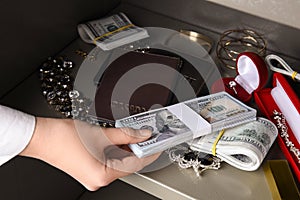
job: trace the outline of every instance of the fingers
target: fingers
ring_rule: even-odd
[[[128,128],[108,128],[104,130],[104,133],[109,140],[110,140],[112,144],[120,145],[121,144],[129,144],[141,142],[147,139],[152,135],[151,131],[147,130],[139,130]]]
[[[119,159],[119,160],[124,158],[125,157],[132,156],[134,155],[130,148],[129,149],[128,145],[111,145],[105,149],[104,154],[107,160],[110,159]]]
[[[160,155],[160,153],[143,158],[138,158],[135,156],[130,156],[126,157],[121,160],[115,159],[107,160],[106,167],[107,182],[111,182],[121,177],[123,177],[133,173],[139,171],[145,167],[146,166],[150,164],[157,159]]]

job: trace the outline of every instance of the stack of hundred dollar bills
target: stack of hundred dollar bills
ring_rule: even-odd
[[[142,157],[166,150],[181,143],[190,141],[221,130],[226,129],[250,122],[256,121],[256,110],[244,104],[227,93],[225,92],[220,92],[218,93],[197,98],[159,109],[151,110],[146,112],[131,116],[122,119],[116,120],[116,127],[130,127],[136,129],[147,129],[151,130],[153,134],[147,141],[135,144],[130,144],[129,146],[138,157]]]
[[[224,161],[233,166],[242,170],[249,171],[254,171],[260,166],[262,162],[276,138],[278,134],[278,130],[274,124],[270,121],[266,119],[262,118],[256,118],[258,120],[244,124],[225,130],[223,134],[218,141],[216,145],[216,155]],[[216,140],[219,135],[219,132],[215,132],[198,138],[194,140],[190,143],[190,148],[193,150],[202,152],[210,154]]]
[[[98,46],[104,50],[110,50],[123,45],[139,40],[149,37],[147,30],[143,28],[135,26],[127,17],[124,13],[120,13],[108,17],[84,23],[78,25],[78,32],[82,40],[88,43],[92,43]]]

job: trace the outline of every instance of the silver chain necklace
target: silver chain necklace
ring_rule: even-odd
[[[300,162],[300,151],[299,149],[295,147],[294,143],[289,139],[288,128],[286,124],[286,120],[283,114],[275,110],[273,112],[274,116],[274,120],[276,120],[277,124],[276,123],[278,130],[279,128],[281,138],[283,138],[284,142],[288,149],[289,147],[289,151],[292,152],[297,159],[299,164]]]

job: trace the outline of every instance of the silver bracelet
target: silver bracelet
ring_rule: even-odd
[[[181,169],[193,168],[194,172],[195,172],[197,177],[198,177],[202,174],[201,173],[208,169],[215,170],[219,169],[221,166],[221,159],[215,156],[201,152],[194,151],[189,148],[187,144],[183,144],[174,147],[168,150],[168,154],[170,159],[172,162],[176,162]]]
[[[298,161],[299,164],[300,162],[300,150],[296,148],[293,142],[289,139],[288,128],[286,124],[286,120],[283,114],[275,110],[273,112],[274,116],[274,120],[276,120],[277,124],[276,123],[278,130],[279,128],[281,139],[282,137],[285,143],[285,145],[290,149],[288,150],[294,154]]]

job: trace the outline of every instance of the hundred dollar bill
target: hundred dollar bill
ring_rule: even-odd
[[[257,120],[252,122],[247,123],[230,129],[226,129],[222,136],[219,140],[216,145],[216,155],[224,161],[233,166],[243,170],[250,171],[256,170],[260,166],[262,162],[276,138],[278,133],[276,126],[270,121],[266,119],[262,118],[257,118]],[[206,135],[193,141],[190,145],[191,149],[207,153],[212,153],[212,149],[217,139],[219,132],[214,132],[214,133]]]
[[[154,110],[124,118],[125,119],[116,120],[116,127],[130,127],[136,129],[150,129],[153,133],[152,137],[147,141],[137,144],[130,145],[130,147],[137,156],[140,157],[146,156],[158,152],[166,150],[171,147],[190,140],[222,129],[239,125],[256,119],[256,110],[245,105],[225,92],[221,92],[215,94],[197,98],[192,100],[180,103],[160,109]]]
[[[135,26],[127,17],[124,13],[121,13],[97,20],[91,21],[78,25],[78,30],[79,34],[84,41],[88,43],[92,43],[95,44],[104,50],[110,50],[117,47],[139,40],[149,37],[147,30],[143,28]]]
[[[134,116],[119,120],[115,123],[117,127],[130,127],[136,129],[147,129],[152,131],[152,135],[147,141],[129,145],[132,150],[138,157],[142,157],[163,151],[169,148],[179,144],[186,141],[187,139],[191,140],[193,135],[191,130],[179,119],[167,109],[159,109],[161,110],[156,110]]]
[[[228,93],[222,92],[216,94],[210,95],[186,102],[186,105],[195,111],[209,123],[212,125],[212,131],[218,130],[235,126],[241,123],[246,123],[246,122],[255,120],[256,116],[256,110],[244,104],[231,96]]]

